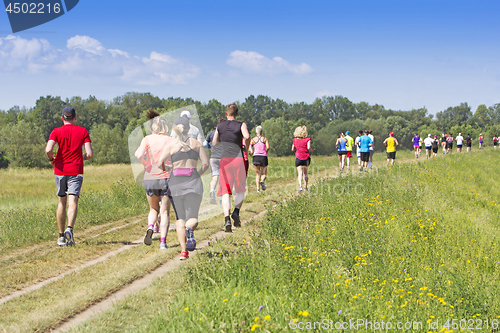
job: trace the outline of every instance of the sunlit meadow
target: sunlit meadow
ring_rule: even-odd
[[[360,177],[350,176],[318,183],[310,192],[269,209],[260,229],[228,250],[208,250],[202,253],[196,266],[187,271],[186,279],[191,282],[170,301],[170,306],[154,315],[142,331],[204,332],[209,331],[234,332],[280,332],[287,328],[302,328],[312,331],[335,327],[335,324],[363,320],[364,324],[355,331],[386,331],[375,325],[391,323],[393,329],[400,323],[414,325],[405,331],[450,332],[460,328],[487,331],[499,327],[500,313],[499,255],[498,248],[499,225],[498,178],[500,158],[497,151],[491,151],[440,157],[424,163],[401,165]]]

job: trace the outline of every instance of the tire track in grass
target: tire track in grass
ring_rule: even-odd
[[[76,326],[105,311],[118,302],[128,296],[139,291],[148,286],[157,278],[176,268],[181,265],[180,254],[179,254],[161,265],[153,271],[110,295],[103,300],[89,307],[78,314],[71,317],[60,326],[50,332],[56,333],[64,332]],[[205,248],[210,245],[210,242],[216,241],[225,238],[227,233],[222,230],[211,235],[197,244],[196,251],[190,253],[190,257],[196,256],[198,251]],[[246,221],[242,221],[242,227],[249,222],[262,216],[268,211],[264,210]]]

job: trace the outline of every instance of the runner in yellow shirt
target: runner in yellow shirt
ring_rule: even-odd
[[[396,148],[399,144],[396,138],[394,138],[394,133],[390,131],[389,137],[384,140],[383,144],[387,147],[386,152],[387,150],[387,165],[393,166],[396,156]]]
[[[346,155],[347,161],[347,169],[349,172],[350,166],[350,160],[352,157],[352,152],[354,144],[354,140],[350,135],[350,131],[346,131],[346,136],[344,137],[347,141],[347,146],[346,144],[347,152],[347,157]]]

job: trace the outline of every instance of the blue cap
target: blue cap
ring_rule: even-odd
[[[346,131],[346,135],[349,135],[350,133],[350,131]]]

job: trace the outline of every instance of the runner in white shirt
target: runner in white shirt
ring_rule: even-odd
[[[429,159],[431,158],[431,154],[432,146],[434,139],[431,138],[431,134],[428,134],[428,136],[425,140],[424,138],[424,143],[426,150],[426,155],[427,159]]]
[[[461,153],[463,143],[464,139],[462,135],[461,134],[460,132],[459,134],[456,138],[457,144],[457,152],[460,152]]]
[[[358,164],[360,172],[362,168],[361,160],[360,143],[361,136],[363,135],[363,131],[359,130],[361,131],[358,131],[358,135],[355,140],[355,144],[357,148],[356,147],[357,152]]]

